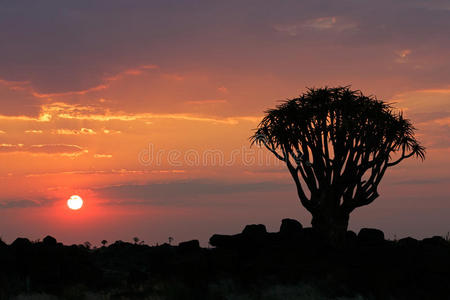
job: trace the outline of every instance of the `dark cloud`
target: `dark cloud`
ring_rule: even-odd
[[[129,67],[155,61],[170,62],[180,57],[180,52],[188,51],[195,44],[199,48],[214,46],[210,42],[216,42],[214,48],[233,40],[233,35],[227,35],[226,40],[221,41],[229,28],[238,28],[231,21],[242,25],[245,12],[235,7],[218,2],[202,1],[198,2],[184,1],[108,1],[91,1],[81,0],[74,3],[63,3],[59,1],[26,2],[1,2],[0,7],[0,27],[9,29],[0,33],[0,41],[4,46],[0,51],[2,69],[0,76],[7,77],[11,80],[31,80],[39,92],[62,92],[73,90],[83,90],[99,84],[105,74],[115,74]],[[190,56],[195,53],[185,53]]]
[[[36,117],[39,115],[41,102],[37,99],[31,95],[27,89],[29,83],[19,82],[11,82],[0,79],[0,115],[12,116],[23,115]]]
[[[426,142],[430,145],[428,147],[431,149],[445,149],[450,147],[450,125],[448,124],[441,124],[443,125],[439,125],[431,126],[425,130],[426,134],[423,138],[425,142]]]
[[[7,29],[0,32],[0,41],[3,45],[0,51],[0,77],[7,77],[11,80],[31,80],[40,92],[62,92],[70,90],[83,90],[99,84],[105,74],[114,74],[129,67],[151,62],[168,66],[185,65],[202,57],[202,63],[212,63],[227,66],[231,61],[242,67],[242,58],[249,54],[248,64],[257,59],[265,59],[264,52],[272,56],[280,52],[275,46],[281,41],[271,33],[277,24],[310,24],[314,28],[332,25],[338,29],[359,28],[346,38],[330,35],[324,31],[324,39],[315,31],[307,30],[298,33],[303,48],[311,42],[345,45],[350,48],[368,43],[385,47],[386,43],[404,47],[423,46],[425,41],[445,43],[450,32],[450,19],[447,9],[428,9],[432,7],[448,7],[436,1],[420,6],[420,1],[388,1],[364,2],[351,0],[343,1],[283,1],[283,3],[271,1],[162,1],[126,1],[122,0],[96,1],[81,0],[74,2],[48,1],[3,1],[0,5],[0,26]],[[263,61],[268,69],[273,69],[275,62]],[[327,22],[333,17],[337,17],[335,25]]]
[[[95,192],[105,199],[114,200],[110,203],[131,204],[139,203],[144,204],[171,205],[175,204],[190,205],[193,198],[197,199],[203,196],[211,196],[228,195],[253,192],[269,192],[292,187],[292,184],[273,182],[269,181],[265,182],[253,182],[233,183],[199,179],[187,181],[179,181],[164,183],[153,183],[142,185],[123,185],[111,186],[94,189]]]
[[[293,85],[283,86],[287,91],[285,96],[277,91],[279,97],[292,96],[294,84],[301,88],[305,86],[341,83],[358,83],[360,79],[383,87],[383,78],[394,78],[389,82],[397,92],[402,89],[421,88],[447,84],[450,74],[450,63],[447,53],[450,46],[450,11],[444,1],[357,1],[353,0],[335,1],[270,1],[168,0],[148,1],[102,0],[94,1],[82,0],[67,2],[54,0],[32,1],[17,0],[0,2],[0,34],[0,79],[18,82],[29,82],[28,88],[42,95],[58,94],[76,91],[86,91],[104,84],[106,79],[131,68],[151,64],[158,64],[164,72],[176,74],[188,70],[197,70],[216,77],[217,85],[235,84],[235,90],[241,90],[256,74],[270,74],[270,80],[258,84],[266,89],[281,82]],[[43,99],[38,101],[26,94],[13,97],[0,90],[1,114],[17,114],[36,115]],[[143,99],[118,99],[120,109],[140,109],[128,103],[154,103],[163,97],[152,91],[161,81],[149,78],[147,92],[129,97],[147,97]],[[397,52],[410,50],[409,56],[399,62]],[[195,101],[204,99],[190,99],[190,93],[182,93],[183,101]],[[81,95],[75,93],[67,102],[77,102]],[[168,91],[177,91],[178,87],[169,86]],[[205,97],[218,96],[205,91]],[[196,91],[206,90],[205,84]],[[263,107],[251,108],[259,112]]]
[[[33,200],[18,198],[0,198],[0,209],[11,208],[20,208],[37,207],[41,206],[46,202],[44,201],[37,200]]]
[[[416,4],[420,7],[421,7],[432,10],[438,10],[449,11],[450,13],[450,3],[446,0],[428,0],[426,1],[421,1]]]
[[[427,122],[435,120],[437,120],[450,117],[450,112],[448,111],[435,111],[431,112],[426,112],[408,113],[407,117],[412,119],[415,122]]]
[[[255,173],[279,173],[288,174],[287,168],[284,166],[280,166],[282,167],[270,168],[258,168],[250,169],[246,170],[246,172]]]
[[[424,178],[422,179],[413,179],[401,180],[392,182],[392,184],[401,185],[420,185],[439,184],[444,183],[450,181],[450,178]]]

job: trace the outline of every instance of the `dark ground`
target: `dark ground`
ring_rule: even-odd
[[[10,246],[0,241],[0,299],[11,299],[21,295],[19,299],[450,299],[450,241],[437,236],[419,241],[409,237],[398,241],[386,241],[382,232],[375,229],[362,229],[358,235],[348,231],[346,243],[338,248],[325,244],[311,228],[304,228],[295,220],[283,220],[279,233],[267,233],[264,225],[248,225],[242,233],[232,236],[214,235],[210,240],[211,248],[200,248],[198,241],[188,241],[175,246],[167,244],[152,247],[118,241],[106,247],[90,249],[82,245],[66,246],[47,236],[42,242],[33,242],[19,237]]]

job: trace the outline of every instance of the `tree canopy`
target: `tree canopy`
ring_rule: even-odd
[[[402,112],[395,112],[391,105],[372,96],[364,96],[360,90],[352,90],[348,87],[325,88],[309,89],[299,97],[285,101],[274,109],[269,109],[251,138],[252,143],[263,145],[279,159],[285,162],[297,186],[298,195],[304,207],[313,214],[328,208],[339,209],[343,212],[349,213],[356,208],[370,203],[378,197],[377,188],[387,168],[396,165],[405,159],[414,156],[424,159],[425,150],[414,137],[415,130],[410,121],[403,116]],[[310,193],[305,192],[307,187]]]

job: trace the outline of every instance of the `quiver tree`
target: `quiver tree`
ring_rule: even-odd
[[[269,109],[251,138],[252,143],[263,145],[279,159],[286,163],[288,169],[294,180],[301,203],[312,215],[312,226],[332,241],[337,241],[343,238],[348,226],[349,215],[355,208],[370,204],[379,196],[377,188],[387,168],[396,165],[405,159],[414,156],[424,159],[425,150],[414,137],[415,129],[409,120],[404,118],[402,114],[394,112],[392,106],[371,96],[365,96],[359,91],[353,91],[346,87],[310,89],[298,98],[285,101],[274,109]]]

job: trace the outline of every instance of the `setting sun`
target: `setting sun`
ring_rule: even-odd
[[[68,207],[73,210],[77,210],[81,208],[83,204],[83,201],[81,197],[77,195],[73,195],[68,199],[67,204]]]

